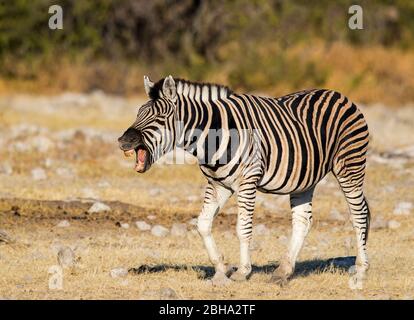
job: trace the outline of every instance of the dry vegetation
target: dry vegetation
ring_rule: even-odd
[[[372,139],[366,183],[367,196],[371,205],[373,220],[369,243],[371,266],[369,276],[362,290],[354,291],[348,287],[348,271],[356,251],[353,231],[348,220],[345,202],[334,180],[330,176],[317,188],[314,204],[314,224],[301,255],[296,274],[287,287],[281,288],[266,282],[286,247],[290,229],[290,214],[286,197],[259,195],[254,224],[264,224],[267,228],[259,228],[255,234],[252,247],[252,257],[255,268],[251,279],[244,283],[234,283],[224,288],[213,288],[208,281],[212,271],[201,240],[191,223],[200,210],[205,181],[196,165],[155,165],[146,175],[137,175],[130,160],[125,160],[117,147],[116,139],[133,120],[140,99],[125,100],[96,92],[90,95],[67,94],[54,97],[37,97],[18,95],[2,96],[0,102],[0,227],[4,234],[0,238],[0,299],[78,299],[99,298],[156,299],[160,298],[213,299],[414,299],[414,209],[402,202],[414,203],[414,139],[412,133],[414,122],[414,107],[390,110],[384,106],[374,105],[362,108],[371,129]],[[214,233],[227,261],[232,265],[238,262],[238,242],[235,234],[236,208],[233,199],[226,207],[215,223]],[[71,247],[75,255],[75,265],[64,269],[63,290],[50,290],[48,268],[58,263],[56,254],[63,246]],[[139,220],[169,228],[175,223],[186,223],[188,230],[183,236],[156,237],[149,231],[140,231],[134,223]],[[111,207],[111,212],[87,213],[88,209],[98,200]],[[111,277],[110,271],[119,267],[128,269],[139,268],[122,277]],[[68,223],[66,227],[57,226],[65,219]]]

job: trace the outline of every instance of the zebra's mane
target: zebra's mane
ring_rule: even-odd
[[[174,78],[176,85],[177,90],[177,94],[186,96],[191,95],[194,97],[197,93],[199,99],[203,101],[213,101],[222,98],[226,98],[234,92],[226,86],[217,84],[210,83],[194,82],[178,78]],[[152,87],[149,94],[150,98],[155,100],[160,97],[160,91],[162,91],[162,86],[165,79],[161,79]]]

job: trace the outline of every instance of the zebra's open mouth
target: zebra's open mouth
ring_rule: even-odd
[[[134,153],[136,154],[135,171],[142,173],[146,171],[149,167],[148,155],[148,151],[144,148],[140,146],[134,149],[132,149],[124,151],[124,155],[127,157],[131,157]]]

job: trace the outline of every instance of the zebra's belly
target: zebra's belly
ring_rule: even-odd
[[[328,162],[327,164],[322,157],[322,162],[317,164],[315,163],[315,159],[311,159],[307,162],[297,162],[290,167],[288,166],[280,166],[276,168],[271,167],[264,171],[262,178],[258,181],[258,187],[259,191],[267,193],[282,194],[300,193],[314,187],[319,181],[323,179],[326,174],[331,171],[332,165]]]
[[[264,187],[260,186],[258,186],[258,191],[265,193],[269,193],[274,194],[283,195],[295,193],[300,193],[305,191],[313,187],[318,183],[316,181],[316,183],[302,187],[297,188],[295,187],[289,187],[287,186],[283,188],[279,188],[278,186],[273,187],[268,185]]]

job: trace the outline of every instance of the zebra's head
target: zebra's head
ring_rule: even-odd
[[[147,76],[144,76],[144,84],[145,90],[150,100],[140,107],[135,121],[124,133],[118,140],[120,149],[124,152],[125,156],[130,157],[136,154],[135,170],[140,173],[147,171],[153,163],[157,161],[160,157],[174,149],[176,137],[175,130],[175,114],[177,97],[176,90],[176,85],[172,76],[168,76],[154,84]]]

